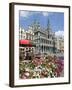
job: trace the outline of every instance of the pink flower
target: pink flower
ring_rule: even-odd
[[[36,66],[41,65],[43,62],[43,60],[41,59],[36,58],[31,62]]]
[[[27,71],[23,73],[21,77],[22,79],[26,79],[29,78],[29,71],[28,73]]]
[[[58,66],[57,67],[55,71],[56,72],[58,77],[59,77],[64,68],[64,61],[62,60],[58,60],[54,63]]]
[[[27,76],[26,75],[22,75],[21,78],[23,79],[27,79]]]

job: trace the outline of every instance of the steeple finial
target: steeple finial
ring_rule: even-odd
[[[38,20],[37,22],[36,18],[33,23],[33,26],[34,30],[38,30],[40,26],[40,24]]]

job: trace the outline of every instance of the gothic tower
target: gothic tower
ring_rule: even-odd
[[[50,36],[51,32],[51,28],[50,21],[48,18],[47,24],[47,28],[48,38],[50,38],[51,34]]]

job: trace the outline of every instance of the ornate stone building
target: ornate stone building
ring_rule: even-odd
[[[41,53],[54,53],[56,48],[55,35],[55,34],[51,29],[49,19],[48,21],[47,28],[45,29],[41,28],[39,21],[38,23],[37,21],[33,23],[32,27],[34,34],[34,38],[33,38],[35,45],[36,43],[36,48],[35,49],[36,53],[40,52]]]
[[[57,51],[60,52],[64,52],[64,37],[60,36],[56,37],[56,39],[57,45],[56,43]]]

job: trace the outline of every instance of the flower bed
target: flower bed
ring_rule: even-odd
[[[39,58],[35,58],[35,59],[29,62],[20,62],[19,69],[19,74],[21,79],[25,79],[38,78],[49,78],[47,77],[51,78],[56,77],[61,77],[62,71],[63,73],[64,65],[63,60],[58,59],[60,58],[52,57],[54,58],[50,57],[49,58],[44,60],[44,59]]]

